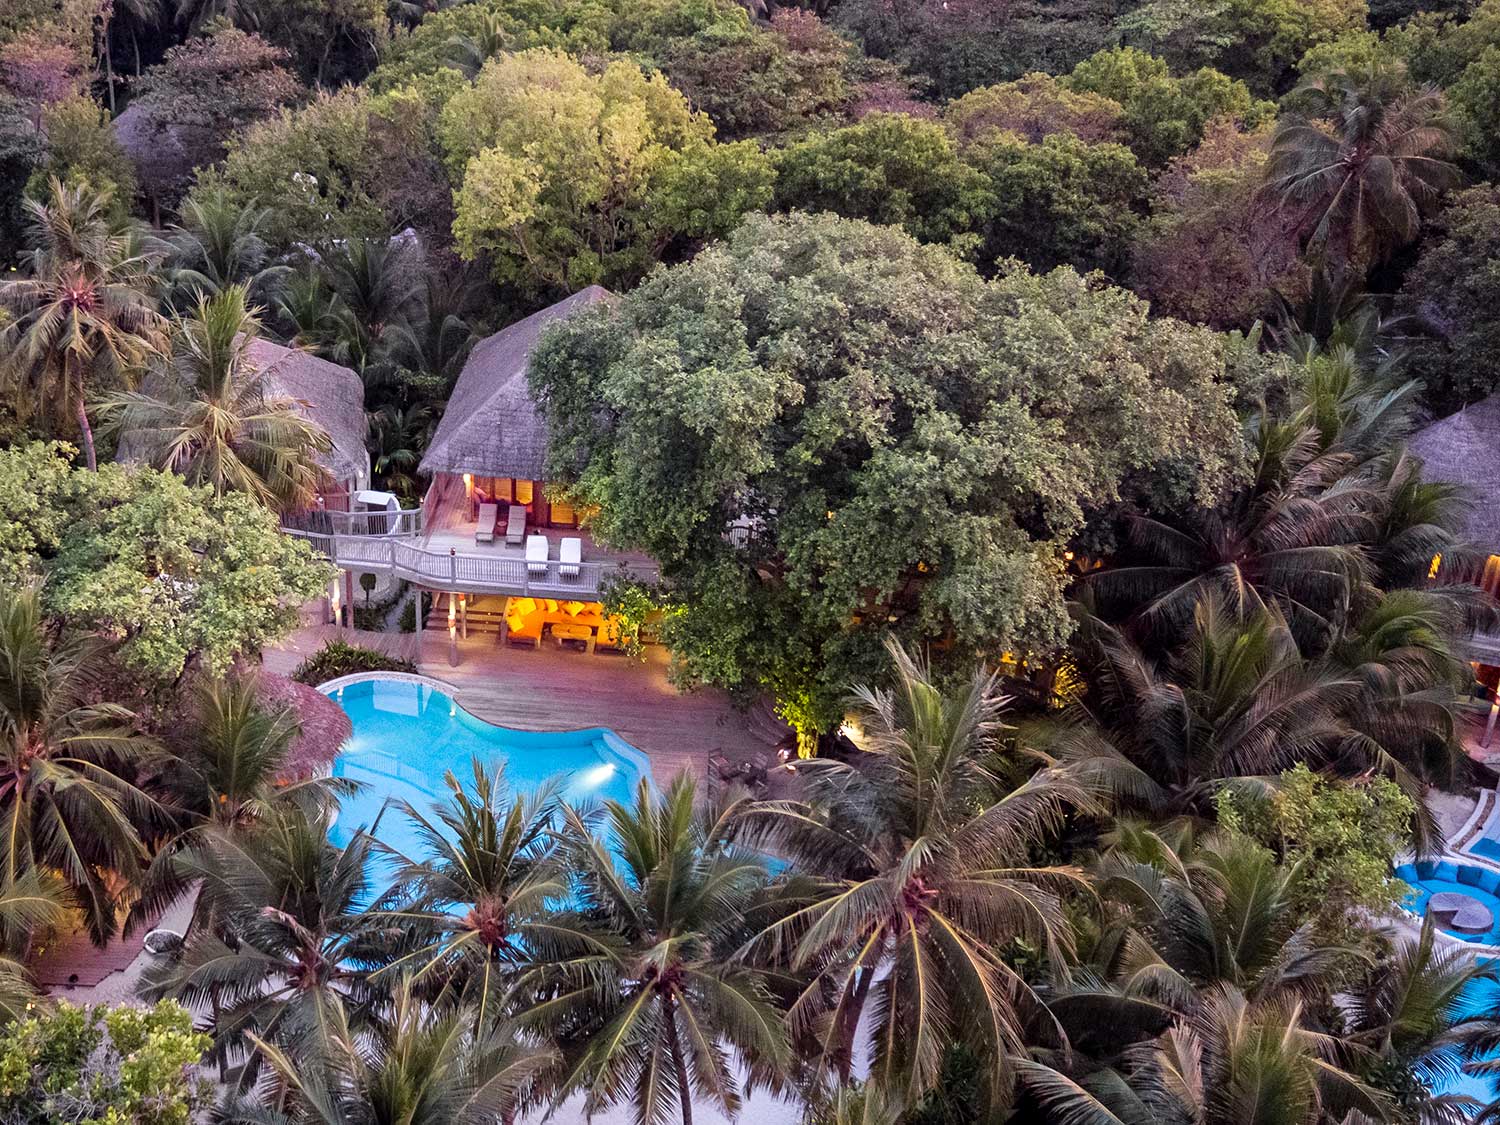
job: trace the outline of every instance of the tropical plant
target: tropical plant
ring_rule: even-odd
[[[788,1013],[792,1034],[816,1043],[820,1069],[847,1080],[862,1037],[868,1042],[871,1082],[905,1105],[936,1085],[948,1045],[956,1039],[975,1051],[991,1097],[1005,1097],[1014,1058],[1025,1054],[1027,1021],[1044,1010],[1030,983],[1004,955],[1013,942],[1023,942],[1060,970],[1069,960],[1071,937],[1061,896],[1087,882],[1076,868],[1033,864],[1030,852],[1060,828],[1066,809],[1092,807],[1090,796],[1067,776],[1047,769],[1014,789],[1005,784],[998,766],[1004,700],[996,676],[980,669],[966,684],[945,695],[926,665],[891,642],[895,683],[891,689],[860,688],[852,717],[863,751],[850,763],[817,758],[799,766],[807,801],[758,803],[744,809],[737,821],[746,838],[767,844],[818,883],[812,891],[755,939],[753,947],[810,976]]]
[[[272,1122],[307,1125],[490,1125],[497,1121],[510,1125],[536,1074],[554,1060],[551,1050],[527,1046],[497,1028],[477,1033],[463,1012],[434,1014],[403,987],[395,996],[392,1012],[381,1028],[382,1049],[373,1053],[360,1049],[360,1039],[340,1008],[332,1012],[335,1025],[326,1039],[333,1052],[309,1066],[298,1057],[252,1035],[251,1042],[266,1058],[290,1096],[290,1113],[269,1113],[255,1102],[231,1103],[217,1119],[228,1125],[268,1125]]]
[[[108,647],[94,637],[74,635],[55,642],[48,634],[36,589],[0,589],[0,819],[4,829],[0,852],[0,885],[16,894],[33,870],[55,871],[72,893],[94,943],[102,946],[117,930],[117,909],[123,892],[137,882],[145,854],[138,830],[159,807],[134,781],[139,768],[156,757],[157,745],[133,730],[133,714],[117,704],[92,702]]]
[[[463,786],[451,772],[444,777],[450,795],[427,815],[403,800],[392,807],[410,821],[422,850],[418,857],[402,856],[391,894],[375,908],[381,922],[401,929],[409,948],[382,970],[383,976],[401,975],[436,1003],[467,1002],[479,1034],[495,1027],[517,973],[531,964],[538,951],[554,943],[559,920],[548,905],[563,901],[568,893],[567,876],[555,858],[553,834],[560,808],[560,786],[550,782],[527,794],[515,794],[506,783],[502,767],[491,773],[476,757],[471,788]]]
[[[368,981],[382,954],[361,907],[370,892],[368,870],[372,841],[360,832],[342,849],[328,840],[329,821],[324,814],[277,806],[249,832],[213,825],[201,832],[193,851],[183,856],[182,874],[201,883],[194,917],[210,924],[196,926],[177,959],[151,967],[142,979],[141,994],[152,1001],[166,997],[213,1012],[211,1058],[221,1064],[242,1054],[244,1058],[232,1090],[242,1093],[252,1088],[265,1062],[267,1045],[305,1062],[338,1057],[340,1028],[366,1026],[374,1015],[378,993]]]
[[[416,472],[433,429],[433,422],[430,412],[421,406],[404,409],[389,404],[371,416],[372,471],[385,487],[403,497],[414,498],[420,495],[420,484]]]
[[[33,246],[23,274],[0,282],[0,303],[14,318],[0,330],[0,369],[11,395],[11,405],[24,417],[39,407],[58,426],[65,417],[77,422],[90,470],[98,466],[87,401],[107,379],[130,382],[160,342],[162,321],[149,294],[153,257],[142,252],[134,233],[114,230],[107,215],[113,198],[109,190],[97,192],[84,183],[68,186],[52,178],[47,201],[26,200]]]
[[[204,676],[193,686],[187,720],[169,745],[173,753],[156,774],[155,785],[173,830],[161,841],[143,879],[141,891],[131,921],[154,917],[186,893],[191,881],[183,863],[211,828],[228,835],[255,827],[282,802],[303,801],[314,808],[329,797],[335,786],[329,778],[288,784],[284,776],[289,752],[301,728],[289,708],[268,705],[262,700],[259,676],[244,670],[223,679]]]
[[[355,239],[347,240],[323,258],[325,276],[347,315],[340,318],[340,329],[332,349],[332,358],[361,372],[375,360],[385,345],[386,332],[416,312],[423,295],[419,273],[405,244],[392,239]]]
[[[164,302],[182,312],[234,285],[243,285],[251,299],[263,303],[273,300],[291,267],[273,261],[271,251],[261,234],[268,210],[236,203],[221,186],[188,197],[182,204],[179,221],[159,237],[166,273]]]
[[[274,511],[308,507],[326,473],[318,459],[332,448],[327,432],[305,416],[296,400],[272,393],[266,372],[252,356],[252,347],[260,332],[260,320],[248,306],[245,286],[235,284],[215,296],[200,299],[192,316],[174,319],[171,356],[160,379],[139,392],[122,392],[104,401],[107,425],[155,467],[180,473],[190,484],[208,484],[217,495],[241,491]]]
[[[554,1031],[564,1055],[558,1097],[582,1090],[587,1113],[627,1101],[640,1125],[665,1121],[675,1102],[684,1124],[692,1125],[694,1097],[703,1097],[731,1116],[740,1109],[743,1085],[735,1064],[768,1081],[790,1066],[790,1055],[769,972],[734,955],[753,934],[769,873],[761,857],[726,843],[726,809],[695,810],[696,784],[684,775],[658,798],[644,779],[629,804],[608,801],[603,808],[604,835],[597,835],[584,815],[565,805],[561,833],[562,856],[570,871],[577,910],[537,952],[542,962],[517,983],[522,994],[536,997],[518,1016],[526,1028]]]
[[[391,657],[377,650],[360,647],[336,638],[326,642],[323,647],[305,659],[293,672],[292,678],[298,682],[314,686],[357,672],[384,671],[414,673],[418,670],[413,663]]]
[[[1454,152],[1456,137],[1446,117],[1443,96],[1432,86],[1413,89],[1402,66],[1376,62],[1363,71],[1339,71],[1313,78],[1293,92],[1294,104],[1306,106],[1306,114],[1287,114],[1276,127],[1266,171],[1265,190],[1270,201],[1297,214],[1309,249],[1338,263],[1363,269],[1417,238],[1422,218],[1443,191],[1461,181],[1459,170],[1443,158]]]

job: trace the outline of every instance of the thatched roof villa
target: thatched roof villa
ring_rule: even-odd
[[[1408,442],[1409,451],[1423,460],[1425,479],[1445,481],[1462,486],[1468,490],[1463,533],[1478,546],[1500,553],[1500,493],[1495,486],[1500,476],[1500,395],[1495,395],[1431,423],[1416,433]]]

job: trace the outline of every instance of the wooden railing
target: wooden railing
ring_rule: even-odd
[[[330,534],[287,528],[287,533],[308,540],[314,549],[344,568],[390,574],[428,589],[458,592],[579,598],[596,596],[608,578],[615,576],[650,582],[657,580],[656,568],[632,563],[588,561],[566,564],[554,558],[542,563],[515,557],[430,550],[399,537]]]
[[[423,531],[423,508],[388,511],[349,512],[332,510],[312,510],[285,515],[282,521],[286,530],[321,535],[398,537],[415,538]]]

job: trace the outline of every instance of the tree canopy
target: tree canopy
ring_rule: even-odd
[[[1017,269],[992,281],[899,233],[855,221],[797,215],[749,221],[728,241],[649,281],[613,308],[571,320],[544,341],[531,368],[553,430],[553,468],[584,503],[601,505],[594,532],[607,542],[650,551],[683,604],[669,619],[669,638],[684,676],[737,688],[768,687],[812,727],[825,728],[849,672],[871,666],[886,628],[945,639],[963,653],[1055,648],[1071,631],[1063,600],[1066,543],[1089,511],[1116,500],[1144,473],[1172,477],[1185,496],[1209,503],[1241,470],[1242,449],[1226,367],[1234,341],[1183,325],[1149,321],[1143,303],[1065,269],[1041,276]]]

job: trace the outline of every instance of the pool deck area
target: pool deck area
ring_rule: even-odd
[[[458,640],[459,664],[451,666],[447,634],[433,629],[410,635],[372,633],[308,623],[280,645],[263,653],[264,666],[286,676],[306,657],[335,636],[415,662],[422,673],[453,685],[459,704],[483,720],[515,729],[553,731],[607,727],[648,756],[657,785],[664,785],[685,770],[702,779],[710,756],[719,752],[733,764],[773,750],[780,724],[761,709],[741,713],[721,691],[702,689],[683,694],[667,680],[667,653],[659,646],[647,647],[645,661],[619,654],[590,654],[544,645],[540,650],[505,646],[493,634],[477,634]]]

